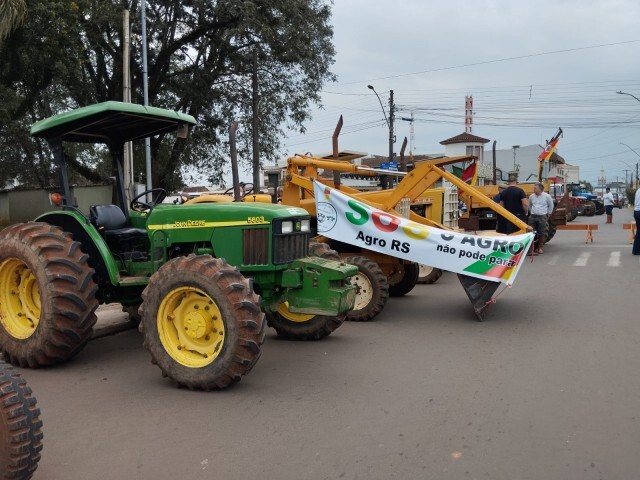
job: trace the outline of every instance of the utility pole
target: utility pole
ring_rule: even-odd
[[[628,172],[632,172],[632,170],[624,169],[626,170],[622,170],[625,172],[625,187],[626,189],[629,185],[628,178]]]
[[[258,72],[257,50],[254,50],[253,55],[252,88],[252,144],[253,166],[253,193],[259,193],[260,185],[260,164],[259,125],[258,117],[259,111]]]
[[[123,66],[123,102],[127,103],[131,103],[130,56],[130,23],[129,10],[125,8],[123,12]],[[134,195],[133,186],[133,158],[132,143],[128,142],[124,144],[123,172],[125,193],[127,204]]]
[[[378,99],[383,112],[384,117],[389,129],[389,162],[393,161],[393,148],[394,138],[393,129],[394,115],[395,107],[393,99],[393,90],[390,91],[390,98],[389,102],[390,106],[390,114],[388,119],[380,97],[372,85],[367,85],[368,89],[372,90]],[[384,191],[388,188],[388,181],[389,179],[387,175],[381,175],[381,186]]]
[[[413,159],[413,154],[415,146],[415,135],[414,124],[415,118],[413,110],[411,113],[411,117],[401,117],[401,121],[406,121],[410,123],[409,149],[409,154],[411,159]]]
[[[146,22],[146,0],[141,0],[140,8],[141,12],[142,47],[143,79],[144,107],[148,106],[149,102],[148,93],[148,79],[147,56],[147,45]],[[152,187],[151,151],[150,148],[150,137],[145,137],[145,154],[146,176],[146,189],[151,191]],[[151,195],[149,193],[146,200],[151,201]]]
[[[394,91],[390,89],[389,108],[390,106],[389,123],[389,162],[393,162],[394,158],[393,146],[394,142],[394,113],[395,109],[394,100]]]

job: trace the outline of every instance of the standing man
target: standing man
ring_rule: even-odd
[[[497,233],[505,233],[505,229],[506,219],[502,216],[498,214],[496,222],[496,229]],[[500,196],[507,186],[503,183],[498,183],[498,193],[492,197],[493,201],[500,204],[501,203]]]
[[[632,249],[632,255],[640,255],[640,185],[635,193],[634,210],[634,217],[636,224],[636,232]]]
[[[528,203],[526,195],[523,189],[517,186],[517,173],[511,172],[509,174],[509,183],[507,188],[506,188],[499,194],[500,204],[502,206],[521,220],[526,222],[526,212],[528,208]],[[503,226],[505,230],[501,233],[510,234],[518,230],[512,223],[505,219]]]
[[[607,218],[606,223],[611,224],[612,222],[612,216],[614,205],[614,200],[609,187],[607,187],[605,195],[603,196],[605,211]]]
[[[535,230],[537,237],[537,254],[543,254],[543,247],[548,231],[548,222],[554,208],[554,202],[550,195],[544,192],[544,187],[542,183],[538,182],[534,184],[534,192],[529,199],[529,225]]]

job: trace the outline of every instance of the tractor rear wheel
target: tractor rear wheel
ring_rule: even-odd
[[[0,479],[30,479],[35,471],[41,456],[43,433],[39,410],[36,405],[36,399],[22,377],[6,364],[0,364]]]
[[[281,304],[275,312],[267,313],[266,317],[269,326],[275,329],[278,336],[293,340],[317,340],[325,337],[329,335],[343,323],[345,315],[336,316],[332,316],[301,314],[290,312],[287,302]],[[319,242],[312,240],[309,244],[309,255],[336,261],[341,261],[339,254],[330,248],[328,244]]]
[[[235,268],[230,266],[223,260],[206,255],[174,258],[161,267],[151,278],[142,295],[143,301],[140,311],[142,319],[139,329],[143,334],[145,347],[151,354],[152,362],[158,365],[163,374],[181,386],[191,389],[211,390],[227,387],[237,382],[248,373],[259,358],[265,334],[265,323],[258,296],[254,294],[247,279]]]
[[[29,223],[12,225],[0,232],[0,348],[6,360],[22,367],[35,367],[62,363],[77,354],[84,347],[91,336],[93,327],[97,319],[95,311],[98,306],[96,298],[97,287],[93,280],[94,271],[88,264],[89,256],[82,252],[80,243],[73,240],[70,234],[57,227],[44,223]]]
[[[356,255],[345,258],[344,262],[358,267],[359,271],[355,276],[351,277],[351,283],[356,286],[356,296],[354,309],[347,313],[347,320],[354,321],[370,321],[382,311],[387,302],[389,295],[389,287],[387,279],[377,263],[365,257]]]
[[[419,275],[419,265],[416,263],[405,263],[400,261],[395,264],[395,272],[388,278],[389,288],[389,295],[392,297],[400,297],[405,295],[410,292],[414,288],[418,281]]]
[[[421,264],[419,266],[419,272],[418,283],[423,284],[431,284],[436,283],[443,274],[443,270],[433,267]]]

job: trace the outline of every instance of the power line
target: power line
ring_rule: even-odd
[[[424,74],[450,70],[503,62],[549,55],[587,50],[591,49],[615,46],[640,42],[640,38],[626,41],[595,45],[557,50],[516,56],[458,65],[438,68],[409,73],[399,74],[357,81],[341,83],[337,83],[337,85],[347,85],[384,80]]]

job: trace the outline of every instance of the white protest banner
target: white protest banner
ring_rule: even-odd
[[[333,239],[374,251],[453,272],[509,285],[513,283],[520,268],[526,257],[526,253],[533,239],[533,233],[505,236],[477,236],[426,226],[399,216],[388,213],[351,198],[336,190],[314,180],[314,187],[318,224],[318,234]]]

